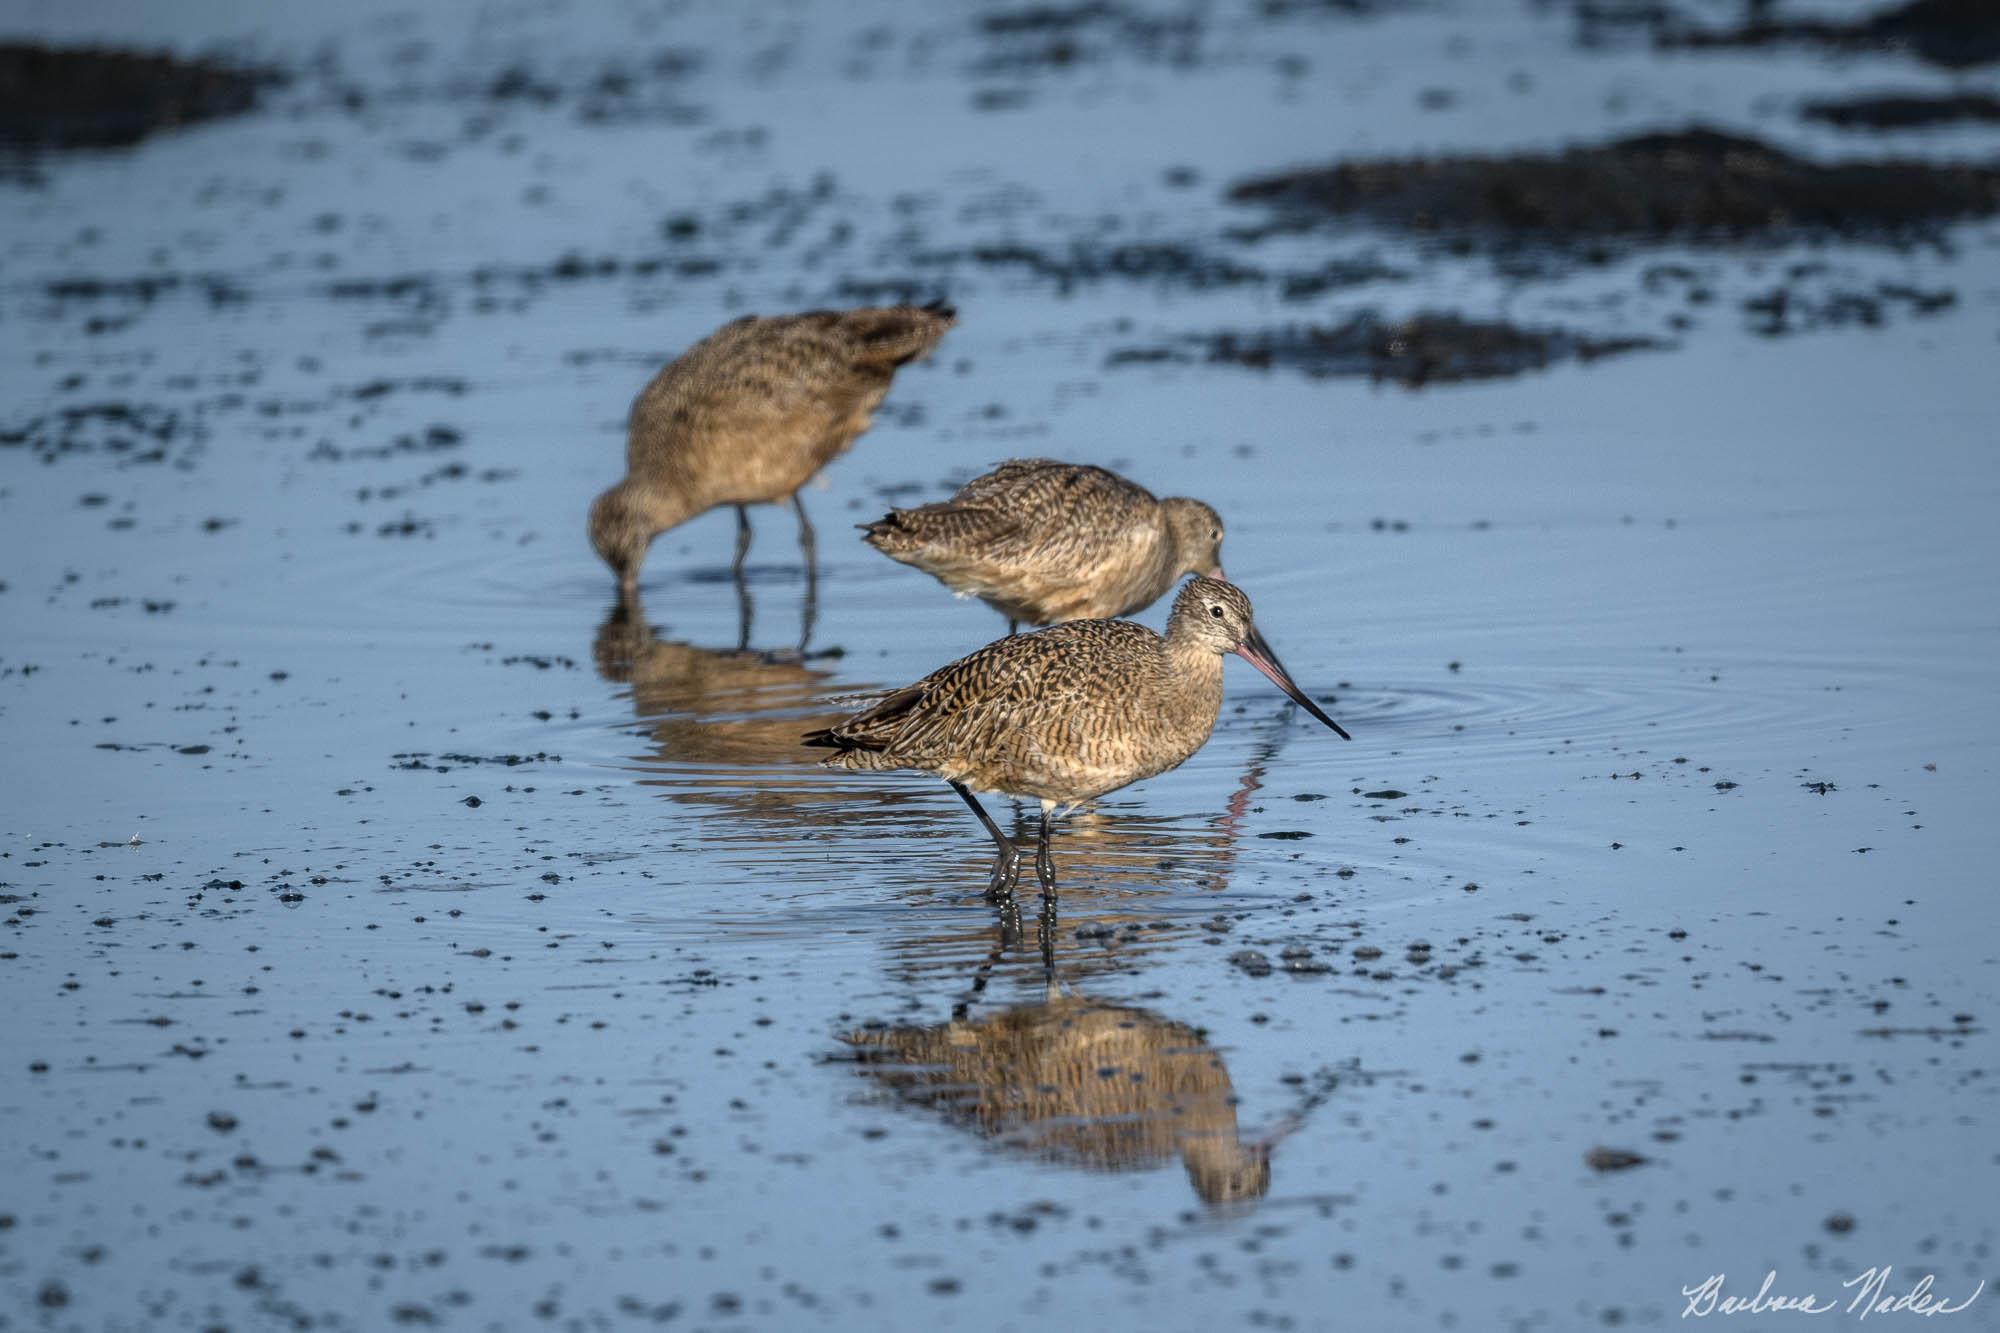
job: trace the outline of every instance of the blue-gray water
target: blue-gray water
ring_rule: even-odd
[[[1257,240],[1226,187],[1245,175],[1348,157],[1551,146],[1703,121],[1820,157],[1994,158],[1991,126],[1859,137],[1796,118],[1800,99],[1861,89],[1994,89],[1992,68],[1951,75],[1905,57],[1581,47],[1566,7],[1459,2],[1376,12],[1240,4],[1087,11],[1066,53],[973,11],[914,5],[18,5],[10,31],[231,52],[302,71],[257,114],[39,166],[40,184],[0,183],[0,737],[0,997],[0,1327],[878,1328],[1568,1328],[1676,1323],[1703,1278],[1844,1302],[1870,1266],[1960,1302],[1995,1273],[1995,662],[2000,646],[1994,377],[2000,229],[1973,221],[1922,241],[1648,246],[1532,273],[1356,223]],[[982,833],[941,783],[820,772],[792,742],[854,695],[907,680],[1001,632],[1000,618],[862,547],[849,526],[1020,453],[1105,463],[1227,515],[1227,562],[1289,666],[1356,735],[1343,745],[1235,664],[1215,739],[1182,769],[1119,793],[1061,827],[1058,998],[1030,949],[996,957]],[[952,299],[962,318],[931,361],[902,371],[876,427],[807,494],[823,557],[808,658],[797,660],[803,580],[788,515],[758,512],[744,655],[725,511],[656,543],[639,626],[619,621],[581,515],[620,467],[624,407],[660,362],[733,315],[899,295]],[[1486,381],[1424,387],[1113,354],[1227,328],[1339,319],[1431,309],[1672,345]],[[1348,261],[1385,272],[1311,295],[1153,270],[1056,276],[1000,253],[1156,243],[1274,272]],[[1888,284],[1957,298],[1772,338],[1743,304],[1777,285],[1814,294]],[[1118,1081],[1198,1078],[1186,1133],[1057,1085],[1059,1064]],[[1200,1164],[1270,1140],[1268,1182],[1211,1208]],[[979,1077],[937,1059],[1010,1023],[1028,1034]],[[920,1068],[856,1057],[869,1032],[928,1028]],[[1055,1030],[1102,1038],[1110,1055],[1029,1050]],[[1995,1291],[1933,1326],[1994,1327]],[[152,293],[51,283],[179,274]]]

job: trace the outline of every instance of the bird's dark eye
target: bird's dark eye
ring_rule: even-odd
[[[1223,609],[1218,605],[1211,605],[1210,611],[1212,616],[1216,618],[1222,618],[1224,614]]]
[[[1219,528],[1211,531],[1211,540],[1220,541],[1222,537],[1222,534]]]

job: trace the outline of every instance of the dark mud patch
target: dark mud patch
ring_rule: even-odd
[[[1842,130],[1880,132],[1927,128],[1960,123],[2000,123],[2000,99],[1986,94],[1963,93],[1949,96],[1913,95],[1889,95],[1812,101],[1802,107],[1800,113],[1805,119],[1826,124]]]
[[[1263,270],[1177,242],[1138,242],[1109,246],[1077,241],[1064,249],[1009,242],[919,253],[912,262],[924,268],[972,267],[1013,272],[1052,283],[1065,295],[1080,285],[1118,278],[1200,289],[1259,284],[1267,279]]]
[[[1912,0],[1851,19],[1776,14],[1777,5],[1748,4],[1749,17],[1740,24],[1721,28],[1696,22],[1669,5],[1658,3],[1628,5],[1585,3],[1577,8],[1579,40],[1587,46],[1614,45],[1635,35],[1648,39],[1659,49],[1752,50],[1792,47],[1852,55],[1904,54],[1943,68],[1962,69],[2000,62],[2000,19],[1989,0]]]
[[[1207,290],[1237,287],[1274,287],[1286,301],[1305,301],[1329,291],[1407,278],[1407,273],[1366,258],[1330,261],[1316,268],[1277,272],[1224,256],[1185,240],[1161,240],[1110,244],[1076,240],[1065,247],[1039,246],[1013,241],[917,252],[908,257],[911,269],[978,270],[1017,274],[1030,281],[1052,284],[1061,296],[1083,287],[1116,280],[1184,290]],[[920,284],[904,283],[909,299],[933,288]]]
[[[166,462],[172,455],[185,462],[188,446],[198,443],[203,434],[183,412],[158,404],[110,401],[67,407],[29,417],[12,426],[0,426],[0,448],[25,447],[45,463],[72,453],[107,453],[126,463]]]
[[[1958,303],[1957,293],[1949,289],[1926,290],[1904,284],[1879,282],[1867,288],[1823,283],[1818,265],[1800,265],[1788,277],[1788,281],[1746,298],[1741,304],[1751,331],[1765,337],[1778,337],[1821,329],[1852,326],[1881,327],[1896,315],[1929,317],[1950,309]]]
[[[1204,23],[1197,12],[1166,13],[1100,0],[1077,4],[1035,4],[988,11],[976,20],[976,29],[986,49],[973,68],[983,75],[1017,75],[1062,70],[1117,58],[1189,66],[1201,63]]]
[[[670,46],[641,57],[615,61],[582,73],[553,77],[524,65],[511,65],[483,83],[459,91],[495,104],[522,103],[535,106],[572,105],[577,118],[586,124],[605,125],[656,122],[695,124],[703,117],[701,111],[679,99],[676,89],[703,64],[700,52]]]
[[[1334,219],[1354,218],[1406,232],[1451,234],[1496,248],[1526,242],[1557,246],[1618,240],[1707,242],[1832,237],[1889,242],[1925,237],[1946,221],[1991,215],[2000,208],[2000,170],[1898,159],[1819,164],[1753,139],[1699,127],[1675,132],[1643,134],[1551,154],[1390,158],[1277,173],[1241,181],[1228,192],[1231,200],[1272,209],[1274,230],[1300,230]]]
[[[1563,361],[1585,361],[1664,345],[1645,337],[1600,338],[1558,329],[1531,329],[1500,322],[1469,320],[1453,314],[1426,313],[1392,321],[1375,312],[1364,312],[1337,326],[1293,325],[1260,331],[1224,331],[1195,337],[1180,345],[1123,349],[1112,354],[1109,365],[1197,361],[1237,365],[1260,370],[1289,369],[1317,378],[1363,376],[1415,388],[1430,384],[1502,378],[1538,370]]]
[[[154,133],[254,110],[264,89],[287,81],[275,70],[245,68],[207,59],[183,60],[169,55],[86,47],[66,48],[16,42],[0,44],[0,145],[26,151],[127,147]]]

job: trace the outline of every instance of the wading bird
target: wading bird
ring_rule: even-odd
[[[1137,484],[1103,468],[1044,459],[1011,460],[967,483],[948,501],[894,511],[863,528],[866,542],[891,558],[930,573],[959,596],[976,596],[1008,618],[1010,635],[1018,622],[1034,625],[1131,615],[1152,604],[1186,573],[1221,579],[1222,522],[1213,507],[1183,496],[1159,499]]]
[[[919,769],[946,780],[979,818],[998,848],[989,894],[1009,900],[1019,880],[1021,852],[978,803],[975,790],[1036,799],[1042,808],[1036,862],[1045,918],[1054,911],[1055,881],[1048,847],[1052,814],[1176,767],[1206,743],[1220,714],[1223,655],[1238,653],[1343,740],[1349,735],[1292,681],[1254,626],[1250,601],[1232,584],[1197,575],[1177,595],[1164,638],[1136,622],[1085,619],[995,641],[885,698],[842,723],[804,735],[804,745],[834,749],[822,765],[856,771]]]
[[[590,509],[589,532],[593,546],[630,593],[648,547],[659,533],[721,504],[735,505],[739,521],[734,565],[740,570],[751,540],[747,504],[791,502],[797,513],[809,585],[814,575],[814,534],[797,493],[808,480],[866,430],[898,367],[927,353],[954,323],[954,311],[937,305],[870,308],[769,317],[747,316],[725,325],[662,369],[640,393],[629,415],[626,477],[598,497]]]

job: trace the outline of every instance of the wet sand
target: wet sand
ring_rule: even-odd
[[[249,110],[102,151],[17,142],[2,181],[0,446],[0,987],[14,1011],[0,1045],[0,1327],[1574,1328],[1674,1322],[1705,1278],[1831,1297],[1870,1266],[1958,1301],[1994,1275],[1996,567],[1993,361],[2000,230],[1980,206],[1824,228],[1547,227],[1428,206],[1434,227],[1368,209],[1287,215],[1235,187],[1333,166],[1479,160],[1535,176],[1552,154],[1709,126],[1809,164],[1896,161],[1910,180],[1985,188],[2000,140],[1978,116],[1866,134],[1808,110],[1867,92],[1992,97],[1997,67],[1799,37],[1730,45],[1586,23],[1559,6],[1247,6],[436,11],[387,3],[269,17],[226,6],[35,8],[14,34],[286,72]],[[1101,463],[1226,515],[1229,566],[1291,670],[1357,737],[1340,745],[1235,666],[1215,739],[1182,769],[1116,794],[1060,829],[1056,993],[1032,948],[999,949],[980,830],[942,783],[818,771],[796,735],[998,633],[993,615],[866,549],[848,528],[1024,453]],[[822,556],[811,615],[789,515],[760,510],[746,585],[732,584],[726,511],[663,536],[630,616],[583,538],[584,507],[620,470],[624,408],[661,361],[736,313],[942,296],[962,315],[932,361],[902,371],[874,428],[806,494]],[[1990,1326],[1993,1292],[1940,1326]]]

